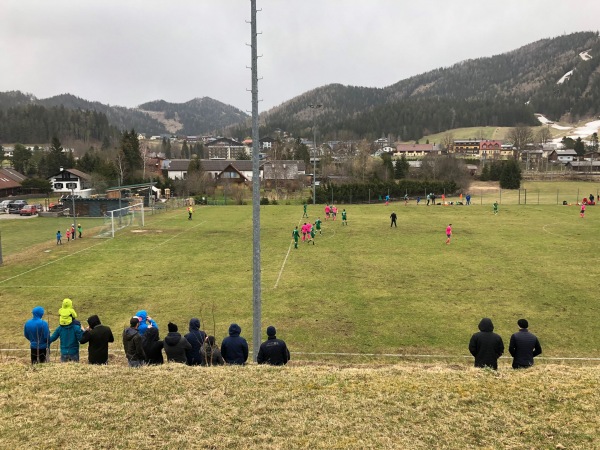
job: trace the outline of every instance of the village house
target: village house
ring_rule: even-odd
[[[77,169],[65,169],[61,168],[60,172],[48,178],[55,194],[70,194],[79,195],[84,198],[89,198],[93,190],[91,187],[91,176]]]

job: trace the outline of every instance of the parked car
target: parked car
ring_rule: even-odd
[[[11,203],[11,200],[2,200],[4,201],[0,202],[0,213],[4,213],[7,212],[8,205]]]
[[[38,206],[34,205],[25,205],[20,211],[19,213],[21,216],[26,215],[30,216],[33,215],[37,215],[39,211]]]
[[[22,208],[26,205],[27,205],[27,201],[23,200],[14,200],[9,204],[8,209],[8,213],[13,214],[19,214]]]

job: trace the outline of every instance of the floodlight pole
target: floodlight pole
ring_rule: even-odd
[[[256,5],[256,0],[251,0],[251,70],[252,86],[251,90],[252,96],[252,147],[253,177],[252,181],[253,187],[252,203],[253,219],[253,361],[256,362],[261,341],[261,270],[260,247],[260,178],[258,108],[257,36]]]
[[[308,106],[312,109],[313,127],[313,144],[314,148],[313,153],[313,205],[317,204],[316,203],[316,153],[317,149],[316,136],[316,126],[315,113],[317,108],[320,108],[324,105],[320,104],[311,104]]]

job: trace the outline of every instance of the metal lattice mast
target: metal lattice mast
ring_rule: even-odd
[[[252,149],[253,171],[253,191],[252,200],[253,222],[253,362],[257,361],[258,352],[261,341],[261,269],[260,246],[260,190],[259,147],[258,108],[258,95],[257,46],[256,0],[251,0],[251,59],[252,87],[251,91],[252,95]]]

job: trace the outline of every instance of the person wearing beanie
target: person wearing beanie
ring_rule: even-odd
[[[102,325],[98,315],[92,315],[87,320],[88,326],[83,333],[80,343],[82,344],[89,343],[88,350],[88,363],[100,365],[107,364],[108,360],[108,351],[109,343],[114,342],[114,337],[111,330],[108,326]]]
[[[241,328],[238,324],[232,323],[229,328],[229,336],[224,339],[221,346],[221,353],[223,358],[227,364],[244,365],[248,358],[248,345],[246,340],[240,336]]]
[[[290,359],[290,353],[285,342],[282,340],[276,338],[276,328],[270,325],[267,329],[268,340],[261,344],[257,358],[257,364],[266,364],[279,366],[287,364]]]
[[[138,331],[138,328],[140,323],[138,317],[132,317],[130,320],[130,327],[124,330],[122,340],[123,340],[124,350],[128,361],[129,367],[139,367],[143,365],[145,360],[145,355],[142,344],[142,339]]]
[[[509,345],[509,352],[513,358],[512,368],[516,369],[531,367],[534,363],[534,358],[543,352],[537,337],[528,330],[528,321],[525,319],[520,319],[516,322],[519,327],[519,331],[513,334],[511,337]]]
[[[35,306],[32,311],[32,318],[27,321],[24,326],[24,335],[27,340],[30,341],[31,357],[31,363],[34,364],[47,362],[47,356],[50,335],[48,323],[42,319],[45,312],[44,308],[40,306]]]
[[[165,353],[169,362],[183,363],[184,365],[187,361],[186,352],[192,349],[192,347],[188,341],[178,332],[178,328],[176,324],[169,322],[168,327],[168,333],[164,340],[164,347]]]
[[[189,333],[184,336],[190,344],[192,348],[186,352],[187,365],[204,365],[202,348],[205,343],[206,335],[200,328],[201,324],[199,318],[192,318],[189,323]]]
[[[497,370],[497,360],[504,352],[504,345],[501,337],[497,334],[493,332],[494,328],[491,318],[483,318],[480,322],[478,327],[480,331],[472,335],[469,345],[469,351],[475,358],[475,367],[482,368],[488,367]]]

